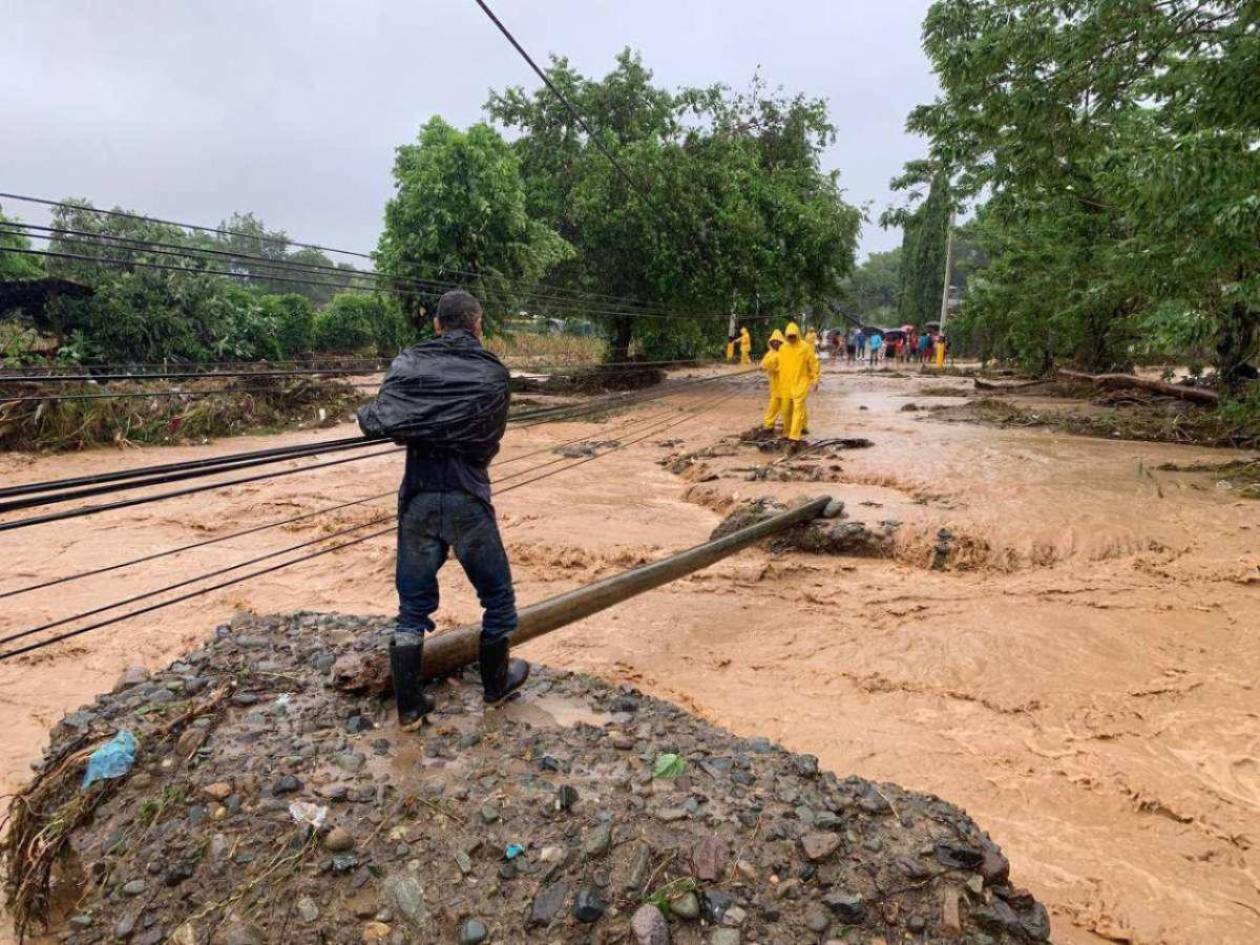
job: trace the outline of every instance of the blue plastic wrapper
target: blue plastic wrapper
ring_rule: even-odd
[[[136,739],[130,731],[125,729],[119,731],[112,739],[93,752],[89,758],[81,787],[85,789],[100,780],[117,778],[126,774],[134,764],[137,747]]]
[[[505,852],[505,857],[508,861],[514,859],[525,852],[525,847],[515,843],[511,843],[507,845]]]

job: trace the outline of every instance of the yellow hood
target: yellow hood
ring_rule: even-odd
[[[770,337],[769,341],[772,343],[776,341],[782,343],[786,340],[783,332],[778,329],[775,329]]]
[[[794,322],[789,322],[784,333],[785,337],[789,337],[796,336],[799,340],[800,336],[800,330],[798,324]]]

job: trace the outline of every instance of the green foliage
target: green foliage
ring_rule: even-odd
[[[618,56],[615,68],[601,80],[584,79],[562,59],[554,59],[548,74],[588,119],[632,180],[626,180],[545,88],[530,96],[519,88],[492,94],[487,108],[492,118],[519,133],[512,146],[520,157],[531,210],[575,248],[575,256],[555,268],[549,281],[563,288],[648,302],[648,313],[682,312],[684,318],[666,319],[617,314],[622,302],[592,303],[588,311],[608,335],[613,358],[624,358],[634,342],[651,358],[711,356],[726,337],[725,312],[782,312],[784,317],[832,298],[851,268],[861,214],[842,200],[836,176],[820,170],[819,153],[835,137],[823,102],[767,90],[759,80],[741,95],[720,86],[671,92],[657,87],[637,56],[627,51]],[[550,315],[543,301],[531,308]]]
[[[415,331],[401,314],[396,304],[380,295],[355,292],[343,292],[333,297],[329,305],[318,313],[315,323],[315,346],[319,351],[352,354],[392,356],[414,340]]]
[[[448,286],[438,284],[427,292],[413,284],[419,278],[463,285],[483,297],[488,327],[493,328],[517,311],[522,301],[521,289],[570,252],[568,245],[545,226],[529,217],[518,157],[490,126],[478,123],[464,133],[435,116],[422,127],[416,144],[398,147],[394,166],[395,196],[388,202],[377,254],[378,270],[398,280],[393,289],[404,311],[433,310],[436,300]]]
[[[939,320],[944,283],[944,271],[951,212],[949,188],[947,176],[938,172],[933,178],[928,196],[921,206],[904,221],[900,272],[901,282],[898,297],[899,322],[919,326]]]
[[[3,225],[8,222],[17,222],[16,219],[7,217],[0,211],[0,280],[13,280],[37,278],[44,274],[40,257],[24,255],[13,252],[4,252],[4,250],[26,250],[31,248],[31,241],[18,232]]]
[[[314,349],[316,316],[314,307],[307,297],[296,293],[287,293],[280,295],[265,295],[258,302],[261,312],[274,331],[277,344],[284,358],[293,358]]]
[[[924,22],[924,45],[940,79],[942,97],[912,112],[909,128],[932,138],[932,160],[907,169],[900,185],[923,184],[931,167],[947,169],[960,199],[987,199],[972,232],[991,265],[973,278],[960,324],[990,353],[1044,368],[1059,360],[1074,360],[1094,369],[1122,368],[1153,351],[1194,357],[1208,347],[1225,387],[1238,389],[1260,340],[1260,206],[1254,183],[1260,178],[1260,111],[1253,85],[1260,63],[1260,36],[1255,3],[1139,3],[1086,0],[1049,4],[1036,0],[936,0]]]
[[[653,767],[653,777],[657,779],[672,780],[681,776],[685,769],[685,760],[677,754],[671,753],[665,753],[658,756]]]
[[[872,252],[864,262],[855,268],[842,284],[843,298],[856,309],[856,313],[867,324],[891,324],[897,316],[901,291],[901,247],[887,252]]]

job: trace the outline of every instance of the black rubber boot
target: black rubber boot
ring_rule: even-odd
[[[399,723],[403,726],[413,725],[435,709],[436,701],[425,690],[422,671],[423,637],[417,634],[401,634],[404,642],[399,644],[399,634],[394,634],[389,643],[390,662]]]
[[[484,691],[484,699],[487,704],[495,704],[503,701],[518,691],[528,678],[530,670],[529,662],[519,659],[509,659],[509,641],[506,636],[489,642],[481,641],[479,651],[480,670]]]

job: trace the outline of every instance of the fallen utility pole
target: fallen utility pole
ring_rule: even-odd
[[[511,637],[513,645],[518,645],[601,611],[630,598],[702,569],[764,538],[821,516],[833,499],[822,496],[725,536],[677,553],[661,560],[618,574],[526,607],[520,611],[518,627]],[[443,676],[477,660],[480,626],[472,626],[432,636],[425,642],[424,671],[427,677]]]

